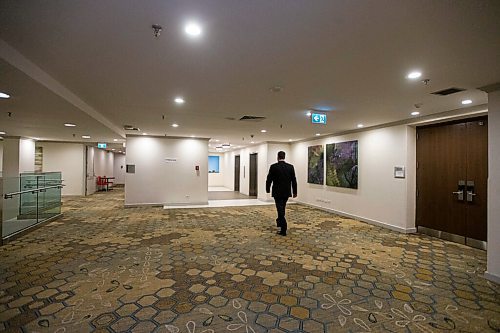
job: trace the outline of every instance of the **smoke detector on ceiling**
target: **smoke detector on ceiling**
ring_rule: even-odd
[[[155,24],[152,25],[152,26],[154,37],[159,37],[162,30],[162,29],[161,25]]]

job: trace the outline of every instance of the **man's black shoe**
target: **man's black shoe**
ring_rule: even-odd
[[[277,232],[277,234],[282,236],[286,236],[286,231],[281,231]]]

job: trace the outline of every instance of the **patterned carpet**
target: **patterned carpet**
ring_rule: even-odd
[[[485,252],[421,235],[405,235],[300,205],[288,206],[289,232],[287,238],[276,235],[274,206],[199,209],[123,208],[123,189],[112,192],[65,200],[64,217],[0,247],[0,331],[19,332],[176,332],[196,333],[233,332],[237,333],[272,332],[500,332],[500,286],[484,279]]]

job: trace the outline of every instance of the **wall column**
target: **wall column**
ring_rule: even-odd
[[[494,84],[480,89],[488,93],[488,187],[487,244],[487,271],[484,273],[486,278],[500,284],[500,205],[498,204],[500,201],[500,83]]]
[[[35,154],[35,140],[17,137],[5,137],[3,147],[3,177],[18,177],[21,172],[34,172]]]

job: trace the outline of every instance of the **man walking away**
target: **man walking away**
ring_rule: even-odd
[[[272,197],[274,198],[278,216],[276,220],[277,224],[281,229],[278,233],[279,235],[286,236],[287,224],[285,217],[285,211],[288,198],[292,196],[292,189],[293,191],[293,198],[297,197],[297,183],[293,165],[285,162],[285,151],[280,151],[277,156],[278,158],[278,162],[271,165],[266,182],[266,192],[270,194],[271,183],[272,185]]]

